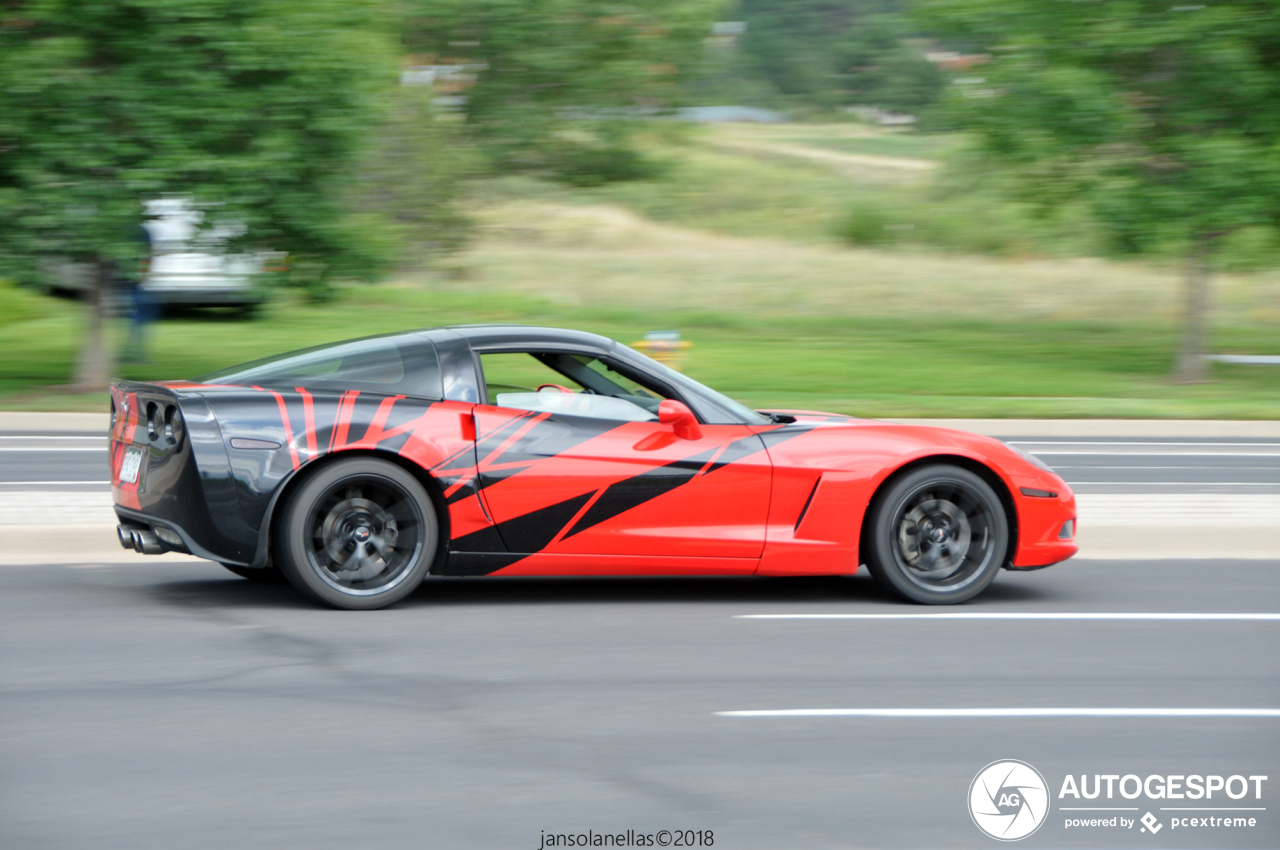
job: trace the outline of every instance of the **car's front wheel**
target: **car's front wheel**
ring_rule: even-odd
[[[1009,523],[998,495],[980,476],[959,467],[939,464],[918,468],[901,477],[873,502],[868,518],[865,561],[873,577],[881,586],[914,602],[929,604],[953,604],[971,599],[986,588],[1003,565],[1009,544]]]
[[[347,609],[372,609],[387,606],[406,597],[422,582],[435,556],[438,540],[438,522],[430,497],[414,476],[391,462],[364,457],[338,461],[313,474],[293,493],[285,509],[276,540],[277,562],[288,581],[308,596],[332,606]]]

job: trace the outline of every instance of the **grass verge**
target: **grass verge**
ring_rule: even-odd
[[[1174,339],[1168,328],[1135,324],[1107,325],[1094,322],[921,322],[910,319],[695,313],[564,305],[518,293],[477,293],[442,287],[402,286],[347,290],[331,305],[311,306],[288,300],[277,301],[253,322],[194,316],[168,320],[153,327],[149,341],[151,363],[122,365],[117,372],[134,379],[184,378],[272,353],[361,335],[444,324],[499,321],[572,326],[633,342],[648,330],[677,327],[694,343],[685,372],[753,406],[816,409],[866,416],[1205,418],[1280,418],[1280,368],[1215,365],[1213,383],[1183,387],[1168,382]],[[74,357],[76,316],[72,309],[55,316],[9,325],[0,341],[0,409],[103,409],[103,398],[40,392],[38,384],[66,383]],[[1258,331],[1219,329],[1219,340],[1259,350],[1268,342]]]

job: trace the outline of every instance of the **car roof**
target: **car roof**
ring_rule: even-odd
[[[568,329],[526,325],[504,324],[473,324],[449,326],[439,329],[463,336],[475,347],[482,347],[527,344],[566,345],[606,352],[614,347],[614,341],[598,334]]]

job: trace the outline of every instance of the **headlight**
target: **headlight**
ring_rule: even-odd
[[[1014,445],[1006,443],[1009,448],[1018,454],[1031,464],[1045,471],[1056,474],[1054,470],[1046,463],[1034,455]]]

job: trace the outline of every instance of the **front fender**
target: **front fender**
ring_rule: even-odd
[[[1003,485],[1013,509],[1011,561],[1020,566],[1023,553],[1024,508],[1019,486],[1070,491],[1060,479],[1033,466],[998,440],[961,431],[860,420],[806,415],[797,422],[764,434],[774,471],[767,537],[759,574],[853,573],[858,568],[862,520],[871,501],[886,481],[906,468],[932,461],[957,463],[987,470]]]

